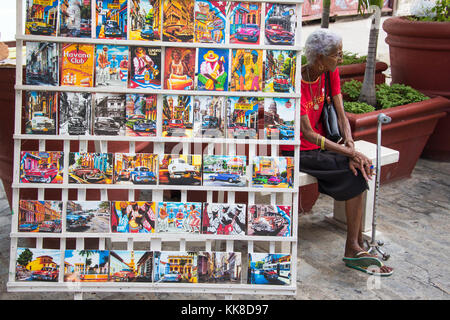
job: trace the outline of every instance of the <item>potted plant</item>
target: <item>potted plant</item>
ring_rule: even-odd
[[[421,1],[412,10],[413,16],[397,17],[392,17],[383,22],[383,29],[387,32],[386,42],[389,46],[392,79],[392,83],[401,83],[406,84],[420,91],[429,96],[442,96],[450,99],[450,74],[444,67],[450,65],[450,0],[438,0],[436,1]],[[446,117],[440,120],[434,133],[425,147],[423,156],[429,158],[437,160],[450,161],[450,129],[450,108],[448,108]]]
[[[450,101],[442,97],[430,98],[408,86],[401,84],[380,84],[376,86],[376,105],[373,106],[358,100],[362,86],[362,82],[351,80],[343,85],[342,90],[344,98],[344,107],[351,127],[354,140],[365,140],[373,143],[377,143],[377,115],[382,112],[391,117],[392,122],[383,126],[382,141],[383,146],[397,150],[400,154],[399,162],[382,168],[381,175],[381,182],[385,183],[410,177],[418,159],[428,139],[433,132],[439,119],[443,118],[446,114],[443,110],[450,106]]]
[[[361,56],[355,53],[348,52],[344,52],[343,57],[343,63],[338,66],[341,82],[341,86],[346,82],[353,79],[360,81],[363,81],[366,67],[367,56]],[[376,61],[375,68],[375,84],[380,84],[385,83],[386,76],[382,73],[388,69],[388,65],[381,61]]]

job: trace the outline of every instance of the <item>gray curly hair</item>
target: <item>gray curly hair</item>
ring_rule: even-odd
[[[316,30],[308,36],[305,44],[304,51],[308,63],[314,63],[318,55],[320,54],[325,56],[330,54],[338,45],[342,43],[342,37],[328,29],[321,28]]]

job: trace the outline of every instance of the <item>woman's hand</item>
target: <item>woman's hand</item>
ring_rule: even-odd
[[[374,170],[372,165],[372,161],[369,159],[363,154],[357,151],[355,151],[353,156],[349,160],[349,166],[352,171],[356,176],[357,174],[357,170],[355,169],[359,169],[363,175],[366,181],[371,180],[373,175],[374,175]]]

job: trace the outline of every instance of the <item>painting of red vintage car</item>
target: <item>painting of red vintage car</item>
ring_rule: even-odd
[[[285,30],[282,25],[274,24],[268,24],[265,28],[265,35],[270,44],[277,44],[292,45],[294,41],[294,33],[289,31]]]

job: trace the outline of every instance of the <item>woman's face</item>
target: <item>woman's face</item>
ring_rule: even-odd
[[[322,64],[325,68],[325,71],[331,71],[331,72],[335,71],[338,65],[342,63],[343,54],[342,47],[342,41],[337,47],[332,50],[330,54],[326,56],[322,56]]]

